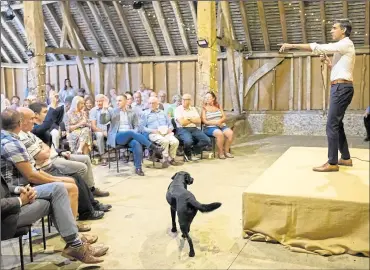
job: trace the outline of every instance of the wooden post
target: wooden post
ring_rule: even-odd
[[[255,111],[258,111],[259,99],[259,82],[258,80],[255,84],[255,92],[254,99],[253,104],[254,102],[253,106]],[[257,63],[258,61],[258,68],[260,65],[260,61],[258,58]]]
[[[306,108],[307,110],[311,110],[311,71],[311,56],[307,56],[306,69],[306,76],[307,74],[306,83],[307,83],[306,88]]]
[[[324,79],[323,80],[322,93],[323,91],[323,110],[326,110],[327,106],[329,106],[329,102],[326,102],[326,90],[329,94],[328,95],[329,98],[330,94],[330,88],[328,92],[327,89],[328,91],[327,87],[328,83],[327,82],[328,78],[327,65],[324,65],[323,68],[323,72],[322,70],[323,75],[322,75]]]
[[[150,88],[153,89],[154,89],[154,77],[155,79],[154,72],[154,62],[150,62]]]
[[[240,107],[241,111],[243,111],[244,99],[244,58],[243,53],[237,53],[238,57],[238,81],[239,97]]]
[[[167,62],[163,63],[165,64],[165,69],[164,80],[164,84],[167,98],[169,96],[168,85],[168,79],[167,66]]]
[[[216,73],[217,67],[217,42],[213,42],[216,40],[216,1],[198,1],[197,4],[197,18],[198,24],[197,28],[198,36],[198,40],[206,40],[209,44],[207,48],[198,47],[199,80],[200,88],[199,86],[200,92],[198,93],[199,97],[197,98],[202,98],[205,92],[210,91],[217,93],[218,88],[217,83],[217,77]]]
[[[46,97],[45,90],[45,77],[46,57],[45,50],[44,23],[44,19],[42,9],[42,5],[41,1],[24,1],[24,22],[26,31],[27,41],[30,49],[34,52],[34,56],[28,60],[28,69],[29,75],[31,79],[29,84],[31,89],[35,91],[41,101],[45,101]]]
[[[275,110],[276,106],[276,70],[274,67],[273,72],[273,81],[272,85],[271,102],[271,110]]]
[[[360,90],[360,98],[359,100],[360,104],[359,109],[364,109],[364,97],[365,85],[366,77],[365,79],[366,73],[367,54],[363,54],[362,65],[361,83]],[[367,107],[368,105],[365,105],[365,109]],[[365,102],[368,103],[368,100]]]
[[[302,57],[299,57],[298,60],[298,92],[297,107],[299,111],[302,110],[302,95],[303,77],[303,62]]]
[[[104,93],[104,79],[103,66],[101,62],[100,58],[98,58],[94,60],[94,64],[95,80],[95,95]]]
[[[181,61],[178,61],[177,64],[177,91],[179,95],[182,95],[182,77],[181,70],[182,72],[181,67]]]
[[[12,73],[12,96],[15,96],[16,94],[16,78],[15,69],[13,69],[15,68],[11,69]]]
[[[130,72],[130,65],[129,63],[125,63],[125,73],[126,81],[125,79],[126,83],[126,89],[132,90],[131,89],[131,85],[130,81],[131,83]]]
[[[224,106],[224,86],[223,88],[224,80],[224,74],[223,61],[221,58],[219,62],[219,67],[220,79],[218,83],[218,87],[219,87],[218,91],[218,95],[219,103],[223,108]]]
[[[1,93],[4,94],[5,98],[7,98],[6,83],[5,72],[5,68],[1,68]]]
[[[289,109],[290,111],[293,110],[294,100],[294,58],[291,58],[290,61],[291,61],[290,70],[290,80],[289,103]]]

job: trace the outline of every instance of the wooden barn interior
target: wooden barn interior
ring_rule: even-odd
[[[150,170],[150,180],[139,181],[127,171],[123,174],[117,174],[114,169],[93,168],[99,183],[112,193],[105,202],[113,204],[113,211],[107,215],[106,221],[92,222],[93,232],[111,248],[101,269],[170,269],[174,268],[195,269],[242,269],[251,268],[276,269],[321,268],[360,269],[369,267],[368,250],[364,259],[340,252],[329,258],[309,253],[297,253],[269,243],[262,236],[257,243],[243,238],[241,216],[242,194],[252,182],[257,190],[257,178],[269,169],[270,177],[276,175],[277,167],[269,167],[291,147],[318,147],[324,151],[315,150],[325,162],[326,132],[325,127],[330,98],[330,69],[321,64],[319,55],[297,50],[279,52],[282,43],[332,43],[331,30],[334,20],[348,17],[353,23],[351,38],[355,45],[356,56],[353,76],[354,96],[344,118],[346,134],[351,142],[350,148],[361,149],[356,155],[368,160],[368,144],[362,141],[366,135],[362,116],[370,103],[370,46],[370,0],[340,1],[261,1],[78,1],[74,0],[52,1],[5,1],[1,0],[1,92],[6,99],[18,95],[23,102],[27,88],[45,98],[45,86],[49,83],[59,92],[68,78],[75,89],[83,88],[94,97],[98,94],[109,95],[109,90],[114,88],[120,93],[137,91],[142,83],[156,92],[163,90],[167,93],[167,102],[172,103],[172,95],[191,93],[194,106],[201,109],[206,91],[216,92],[219,103],[224,109],[235,135],[233,147],[236,158],[225,167],[217,160],[206,161],[204,165],[185,164],[182,169],[197,174],[194,190],[198,197],[210,201],[216,198],[226,201],[217,216],[199,214],[194,221],[194,236],[199,254],[192,261],[187,255],[187,244],[178,252],[181,237],[168,239],[169,212],[163,195],[175,170]],[[34,248],[39,250],[34,262],[26,263],[26,269],[75,269],[81,265],[75,262],[69,265],[59,256],[47,255],[39,241]],[[11,255],[1,261],[5,269],[18,269],[18,243],[13,244],[15,252],[2,242],[2,248]],[[153,206],[150,200],[163,201],[161,213],[155,211],[154,220],[163,227],[145,230],[156,223],[147,218]],[[367,180],[364,184],[368,188],[368,164],[361,165],[361,172],[356,177]],[[62,248],[62,242],[54,237],[47,242],[56,251]],[[310,151],[306,152],[294,149],[314,162],[321,162]],[[207,192],[208,188],[198,182],[211,183],[215,178],[215,192]],[[294,168],[296,154],[287,152],[288,163]],[[294,175],[310,181],[309,177],[317,177],[301,171]],[[296,161],[300,167],[315,165]],[[369,234],[362,236],[368,245]],[[156,195],[149,191],[160,189]],[[148,182],[157,180],[158,186]],[[249,209],[243,200],[243,209]],[[125,194],[121,198],[118,188]],[[140,2],[140,8],[133,6]],[[222,191],[228,189],[228,196]]]

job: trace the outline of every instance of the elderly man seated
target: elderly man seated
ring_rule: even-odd
[[[134,103],[132,104],[132,108],[135,113],[140,118],[142,113],[145,108],[145,106],[142,102],[142,97],[141,92],[137,91],[134,95]]]
[[[175,160],[176,154],[177,149],[179,145],[178,139],[174,136],[173,132],[173,127],[170,120],[163,110],[158,109],[159,103],[158,99],[154,97],[150,97],[148,102],[150,107],[149,109],[143,112],[141,119],[141,130],[149,134],[149,139],[154,142],[162,146],[164,150],[162,151],[163,158],[163,162],[162,167],[166,168],[170,165],[176,166],[179,165]]]
[[[109,103],[107,97],[102,94],[98,94],[95,99],[96,101],[96,106],[90,110],[89,117],[91,121],[91,127],[96,139],[97,146],[99,154],[102,160],[102,165],[106,166],[106,160],[103,156],[105,152],[105,139],[107,136],[107,124],[103,124],[100,122],[100,118],[101,112],[103,108],[104,102]]]
[[[50,214],[56,227],[64,241],[66,242],[66,246],[62,252],[62,256],[88,264],[94,264],[103,262],[104,260],[98,257],[103,256],[108,251],[108,247],[103,246],[95,247],[89,245],[97,241],[97,236],[94,240],[90,241],[84,236],[80,237],[78,231],[69,203],[68,193],[62,183],[52,183],[41,185],[35,187],[25,186],[27,187],[14,186],[6,182],[1,175],[1,184],[0,188],[1,200],[1,238],[5,239],[13,237],[18,228],[32,224],[43,217]]]
[[[138,133],[139,124],[137,115],[132,111],[127,109],[127,99],[125,95],[119,95],[117,98],[118,109],[114,109],[106,107],[104,107],[101,113],[101,123],[104,124],[110,122],[110,127],[108,133],[108,137],[107,142],[111,147],[115,148],[117,144],[120,145],[128,145],[132,150],[134,157],[135,173],[141,176],[144,176],[144,172],[142,170],[142,160],[143,156],[142,152],[143,150],[142,145],[152,150],[156,153],[160,153],[164,150],[162,148],[157,146],[151,142],[141,134]]]
[[[163,109],[166,115],[168,114],[168,110],[170,106],[169,102],[168,104],[167,101],[167,95],[165,91],[164,90],[160,90],[158,94],[158,98],[160,103],[163,107]]]
[[[201,124],[201,119],[199,114],[195,107],[191,106],[191,94],[184,94],[182,98],[182,105],[178,106],[175,110],[174,117],[176,122],[177,128],[177,135],[179,139],[183,142],[184,146],[184,156],[187,161],[198,159],[198,158],[191,156],[199,154],[203,149],[203,148],[211,146],[211,139],[203,132],[196,126]]]

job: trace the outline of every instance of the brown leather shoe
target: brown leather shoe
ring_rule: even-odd
[[[347,166],[351,167],[353,166],[352,159],[343,160],[345,159],[339,159],[338,164],[338,165],[343,166]]]
[[[332,165],[328,163],[326,163],[323,165],[318,167],[314,167],[313,170],[313,171],[320,172],[334,172],[339,171],[339,166],[337,165]]]
[[[92,253],[94,257],[100,257],[106,254],[109,248],[109,247],[102,245],[103,244],[99,244],[94,246],[90,245],[89,244],[89,249]]]
[[[95,188],[92,192],[93,196],[96,197],[106,197],[110,195],[110,194],[108,191],[104,191],[98,188]]]
[[[176,166],[180,166],[184,164],[179,162],[178,162],[173,159],[169,162],[171,164],[169,165]]]
[[[76,260],[80,261],[86,264],[95,264],[103,262],[104,260],[100,258],[96,258],[93,254],[94,251],[90,249],[90,247],[88,244],[84,244],[79,247],[75,248],[74,248],[70,246],[65,248],[62,253],[62,256],[67,258],[73,261]]]
[[[83,243],[92,244],[96,243],[98,239],[98,236],[97,235],[83,234],[81,236],[81,240]]]
[[[90,226],[86,224],[80,223],[81,224],[77,224],[78,231],[81,232],[87,232],[91,230],[91,227]]]

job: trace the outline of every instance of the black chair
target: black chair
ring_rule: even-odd
[[[128,157],[127,162],[129,161],[129,146],[127,145],[116,145],[116,147],[111,149],[114,149],[115,153],[115,157],[117,165],[117,173],[119,173],[119,166],[120,152],[122,149],[125,150]],[[109,144],[107,144],[108,150],[108,165],[109,169],[111,168],[110,161],[110,148]]]

